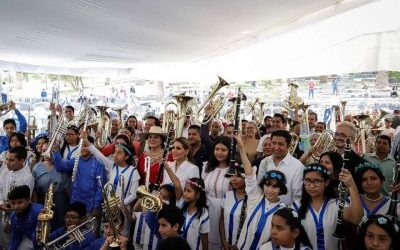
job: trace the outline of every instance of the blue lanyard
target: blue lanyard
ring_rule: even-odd
[[[310,212],[313,218],[315,224],[317,236],[317,249],[319,250],[323,250],[325,249],[324,234],[323,222],[323,218],[328,202],[326,199],[323,204],[318,219],[315,212],[311,205],[309,207]]]
[[[187,237],[188,231],[190,227],[193,222],[193,220],[197,217],[197,213],[199,212],[196,211],[189,220],[188,223],[189,224],[184,224],[182,229],[183,233],[182,237],[185,239],[187,239]],[[188,216],[187,211],[185,214],[185,217]]]
[[[266,222],[269,216],[275,212],[280,206],[277,205],[271,209],[266,213],[264,213],[266,207],[262,206],[262,216],[259,221],[257,227],[252,244],[251,243],[250,249],[256,249],[260,240],[262,233],[264,230]],[[265,201],[263,204],[265,205]]]
[[[78,146],[73,149],[72,148],[72,152],[69,145],[67,145],[67,149],[68,151],[66,159],[69,160],[70,160],[72,155],[79,147]]]
[[[368,208],[368,207],[365,202],[364,199],[363,200],[360,196],[362,204],[362,205],[365,210],[367,214],[365,215],[368,217],[372,215],[375,215],[378,211],[381,207],[382,208],[389,199],[386,196],[371,212]]]
[[[232,234],[233,234],[234,220],[234,216],[237,209],[239,205],[243,200],[239,200],[239,202],[236,197],[236,193],[234,192],[233,194],[235,199],[235,203],[232,208],[230,212],[229,218],[229,222],[228,225],[229,229],[228,240],[229,244],[233,245]]]
[[[118,190],[117,189],[118,184],[119,180],[119,168],[117,164],[114,164],[114,168],[116,168],[116,173],[113,184],[114,191]],[[125,167],[121,172],[121,176],[122,175],[128,170],[129,166]]]

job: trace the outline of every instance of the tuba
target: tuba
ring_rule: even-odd
[[[369,118],[369,115],[365,115],[361,114],[362,115],[357,115],[352,117],[358,122],[359,127],[358,132],[358,136],[357,140],[358,142],[358,146],[361,142],[361,152],[362,154],[366,153],[366,133],[365,135],[366,127],[366,122]]]
[[[8,102],[4,104],[0,104],[0,116],[4,116],[5,115],[11,111],[14,105],[15,104],[11,101],[9,102]]]
[[[85,235],[86,235],[91,232],[92,232],[95,224],[96,217],[94,217],[89,220],[72,229],[67,231],[65,234],[46,244],[44,246],[45,249],[65,249],[72,244],[76,242],[81,242],[85,240]]]
[[[372,122],[370,126],[372,127],[370,128],[376,128],[381,120],[388,114],[388,112],[382,109],[380,109],[380,116]]]
[[[166,117],[168,113],[167,108],[170,104],[176,106],[177,112],[173,117],[175,134],[175,138],[181,137],[183,133],[185,120],[186,120],[186,114],[188,109],[189,103],[193,98],[194,97],[187,96],[183,94],[179,95],[177,95],[173,97],[175,100],[175,102],[173,101],[166,103],[164,116],[165,116],[163,120],[163,126],[162,128],[164,132],[168,132],[169,124],[164,124],[164,119],[167,123],[172,121],[172,116],[171,119],[168,121],[167,117]]]
[[[300,140],[300,137],[296,134],[293,132],[291,133],[290,134],[292,138],[289,149],[289,154],[294,155],[295,152],[298,144]]]
[[[115,108],[111,109],[116,112],[117,112],[119,120],[119,124],[120,124],[119,128],[123,128],[124,127],[123,123],[122,112],[127,106],[123,107]]]
[[[100,137],[96,139],[95,145],[100,148],[105,146],[107,143],[107,141],[111,131],[111,124],[110,119],[106,114],[106,110],[109,108],[106,106],[97,106],[95,107],[99,110],[98,125],[98,129],[102,131],[102,133]]]
[[[314,145],[315,150],[316,149],[320,149],[320,153],[316,154],[317,153],[312,153],[311,156],[315,159],[319,159],[322,154],[326,152],[331,150],[334,146],[335,148],[334,139],[334,132],[331,130],[326,130],[324,131],[323,131]]]
[[[40,213],[39,213],[38,217],[37,236],[36,234],[38,244],[43,246],[46,245],[50,232],[50,222],[53,217],[54,213],[51,208],[54,206],[53,200],[54,194],[54,187],[57,183],[54,182],[50,184],[48,191],[46,194],[45,200],[44,207]]]
[[[112,184],[111,183],[107,183],[103,188],[102,192],[103,196],[104,204],[103,202],[102,207],[106,217],[107,217],[113,234],[113,241],[110,246],[111,248],[115,248],[119,246],[120,244],[117,239],[118,233],[119,232],[122,225],[122,220],[120,208],[122,205],[120,198],[116,196],[115,191]]]
[[[215,117],[219,112],[222,108],[225,102],[226,98],[221,92],[219,95],[218,92],[222,87],[229,86],[229,83],[219,76],[218,77],[218,81],[215,85],[211,87],[211,91],[212,90],[210,94],[206,99],[200,106],[197,111],[196,118],[195,116],[195,121],[200,124],[206,124],[211,121],[211,119]],[[207,119],[207,117],[206,110],[205,110],[207,106],[212,106],[213,112]],[[216,97],[217,95],[218,94],[218,97]]]

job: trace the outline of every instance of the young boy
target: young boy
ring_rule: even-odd
[[[31,197],[29,188],[26,184],[22,186],[17,186],[9,193],[8,198],[10,202],[11,207],[14,211],[11,215],[11,239],[10,250],[23,249],[34,249],[33,241],[35,243],[36,232],[35,230],[37,226],[38,221],[37,219],[40,212],[44,207],[40,204],[31,203],[30,197]]]
[[[72,185],[71,198],[71,203],[78,202],[83,202],[86,206],[88,217],[96,217],[99,223],[100,217],[100,213],[102,198],[102,187],[106,181],[104,165],[99,162],[91,154],[88,147],[82,146],[75,180]],[[75,158],[68,160],[63,160],[59,151],[53,152],[54,165],[57,171],[68,174],[72,174],[74,166]],[[93,143],[95,139],[88,137],[89,141]]]
[[[104,233],[103,237],[97,239],[90,244],[90,248],[86,250],[95,250],[104,249],[108,250],[110,245],[113,240],[113,232],[109,222],[109,220],[107,216],[103,216],[103,219]],[[118,242],[120,243],[120,250],[129,249],[133,248],[133,244],[128,244],[128,238],[125,237],[121,235],[122,231],[123,231],[124,219],[123,213],[120,213],[121,223],[119,226],[119,230],[117,238],[118,238]]]
[[[6,135],[2,136],[0,136],[0,153],[9,149],[8,144],[9,146],[9,138],[12,133],[16,132],[17,128],[16,120],[12,119],[5,119],[3,122],[3,130],[5,131]],[[24,133],[26,132],[27,127],[27,123],[25,118],[19,110],[15,108],[15,103],[11,101],[11,109],[14,109],[16,115],[18,120],[19,126],[19,132]]]
[[[168,245],[172,238],[173,240],[174,244],[186,246],[186,244],[189,250],[190,248],[186,240],[180,237],[181,229],[184,223],[185,219],[183,213],[179,208],[174,205],[167,205],[162,208],[158,214],[157,219],[158,217],[159,230],[158,228],[162,241],[158,245],[158,249],[162,246]]]
[[[49,237],[48,242],[49,242],[65,234],[69,228],[77,227],[81,224],[85,222],[86,214],[86,205],[80,202],[76,202],[71,204],[65,215],[65,226],[57,229],[52,232]],[[84,249],[89,246],[92,241],[95,240],[95,235],[91,232],[87,233],[89,234],[84,235],[85,239],[81,242],[75,242],[66,248],[65,249],[69,250],[73,250]]]
[[[6,155],[6,167],[1,168],[5,168],[0,176],[0,209],[3,213],[0,219],[1,224],[0,227],[1,232],[0,235],[0,246],[5,247],[9,245],[9,234],[5,232],[5,228],[9,228],[9,220],[12,209],[7,197],[11,190],[17,186],[27,185],[30,192],[28,197],[31,197],[34,185],[34,180],[32,175],[24,166],[24,162],[27,155],[27,152],[25,148],[20,146],[18,146],[9,150]]]

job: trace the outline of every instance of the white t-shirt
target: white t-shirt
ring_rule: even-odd
[[[129,205],[136,197],[136,191],[139,185],[140,176],[138,170],[132,166],[121,167],[116,165],[115,164],[111,171],[109,183],[113,184],[115,192],[117,197],[122,197],[124,205]]]
[[[17,171],[10,171],[6,169],[2,172],[2,176],[0,176],[0,204],[4,204],[7,199],[7,196],[10,191],[10,188],[23,185],[27,185],[29,187],[31,196],[34,186],[34,179],[31,173],[24,168],[21,169]]]

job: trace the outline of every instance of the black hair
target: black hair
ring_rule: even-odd
[[[211,153],[209,157],[209,160],[206,167],[205,172],[208,173],[214,170],[219,164],[219,163],[214,154],[214,151],[217,144],[221,144],[225,145],[228,149],[228,156],[226,160],[227,165],[228,164],[230,159],[231,151],[230,153],[230,148],[232,140],[232,138],[225,136],[218,136],[214,142]]]
[[[300,250],[300,246],[305,246],[311,248],[313,248],[312,247],[311,243],[303,226],[299,217],[294,215],[298,214],[291,208],[284,207],[276,211],[273,216],[279,216],[284,219],[289,228],[292,230],[298,229],[299,231],[299,236],[296,238],[295,243],[295,250]]]
[[[241,123],[246,122],[248,122],[248,120],[244,119],[243,120],[242,118]]]
[[[160,187],[160,191],[162,189],[166,190],[169,194],[169,203],[173,205],[177,204],[176,203],[176,194],[174,186],[171,184],[165,184]]]
[[[128,116],[128,118],[126,119],[125,126],[126,128],[128,125],[128,121],[130,118],[134,118],[136,121],[136,125],[135,125],[134,129],[137,129],[138,122],[137,121],[138,121],[136,116],[132,115]]]
[[[8,194],[7,198],[10,200],[24,199],[29,200],[31,195],[30,194],[30,190],[28,186],[27,185],[23,185],[21,186],[17,186],[11,190]]]
[[[79,144],[79,129],[78,127],[74,125],[71,125],[67,127],[67,130],[71,130],[75,132],[74,133],[78,135],[78,138],[76,139],[76,143]],[[67,142],[64,137],[64,142],[60,150],[60,154],[63,155],[65,151],[65,150],[69,144]]]
[[[385,177],[382,172],[381,169],[376,166],[372,167],[373,166],[365,166],[361,168],[357,170],[356,170],[354,178],[356,184],[359,192],[360,193],[362,194],[366,192],[362,189],[363,175],[369,170],[373,171],[378,177],[380,180],[382,185],[384,183],[385,179]]]
[[[326,124],[324,122],[320,122],[320,121],[315,124],[321,124],[325,127],[323,128],[326,129]]]
[[[190,125],[188,129],[190,130],[191,129],[195,129],[200,135],[201,129],[202,128],[198,125],[195,124],[191,125]]]
[[[162,240],[158,246],[157,250],[167,250],[174,249],[185,250],[189,250],[191,249],[189,244],[188,244],[186,240],[181,237],[169,237],[167,238]]]
[[[395,247],[400,245],[400,241],[399,238],[400,234],[398,231],[399,226],[397,222],[384,215],[376,214],[375,215],[371,215],[366,222],[362,223],[358,233],[357,240],[357,245],[359,250],[366,250],[365,240],[366,234],[368,227],[372,224],[374,224],[379,227],[387,233],[391,239],[391,244],[390,249],[398,249]],[[396,229],[397,226],[397,231]]]
[[[120,210],[119,211],[119,217],[121,218],[121,222],[120,226],[123,228],[125,217],[124,213]],[[108,223],[110,222],[109,218],[105,212],[103,212],[102,215],[102,222],[104,223]]]
[[[90,143],[94,143],[95,141],[95,139],[93,137],[89,136],[87,138]]]
[[[126,158],[126,163],[129,165],[131,165],[135,167],[135,164],[133,156],[134,156],[134,148],[130,145],[122,145],[120,146],[126,156],[128,156],[127,160]],[[117,144],[116,147],[119,147]]]
[[[17,132],[16,132],[12,134],[11,134],[9,138],[10,138],[8,144],[9,148],[11,148],[10,144],[11,140],[11,138],[16,137],[21,144],[21,146],[26,147],[27,147],[27,142],[25,138],[25,135],[21,133]]]
[[[207,199],[206,194],[204,190],[205,186],[203,180],[199,178],[190,178],[186,185],[190,185],[191,188],[195,190],[195,192],[199,193],[199,197],[196,201],[195,205],[197,209],[197,216],[199,219],[207,208]],[[189,204],[185,202],[182,208],[182,211],[187,211],[188,206]]]
[[[272,116],[268,115],[264,117],[263,120],[264,121],[266,121],[268,119],[272,119]]]
[[[115,138],[115,142],[117,139],[121,139],[125,141],[125,144],[131,144],[131,137],[130,139],[127,135],[123,134],[118,134]]]
[[[47,143],[49,142],[49,138],[46,136],[41,136],[36,139],[36,143],[35,145],[37,145],[39,141],[40,140],[44,139],[46,144]],[[34,148],[34,153],[36,157],[36,159],[40,159],[41,157],[41,153],[38,152],[36,148],[36,146]]]
[[[226,126],[228,127],[234,127],[234,125],[235,124],[231,123]]]
[[[377,141],[379,139],[383,139],[388,141],[389,145],[389,147],[391,147],[391,143],[392,141],[390,137],[386,135],[379,135],[376,140]]]
[[[280,119],[283,124],[287,124],[287,120],[284,115],[283,115],[279,113],[275,113],[275,114],[272,116],[276,118],[280,118]]]
[[[85,204],[81,202],[75,202],[71,204],[70,205],[66,211],[66,212],[73,211],[77,213],[80,217],[81,218],[82,218],[86,216],[87,209]]]
[[[158,220],[163,218],[164,219],[172,226],[173,226],[177,224],[179,225],[178,232],[180,232],[185,220],[182,210],[180,209],[175,205],[163,205],[162,209],[158,212],[157,218]]]
[[[292,139],[292,137],[288,131],[286,130],[276,130],[271,133],[271,140],[272,140],[274,136],[281,137],[285,138],[285,140],[287,144],[288,148],[289,147]]]
[[[20,160],[25,160],[27,157],[27,151],[25,147],[21,146],[16,146],[18,147],[10,148],[8,152],[11,153],[15,154],[17,159]]]
[[[147,116],[146,119],[146,120],[149,119],[154,119],[155,121],[154,127],[155,126],[161,127],[161,124],[160,119],[154,116],[150,115],[151,116]]]
[[[273,182],[277,182],[276,183],[279,187],[280,188],[279,195],[283,195],[287,194],[286,179],[285,175],[283,172],[276,170],[269,170],[271,171],[267,171],[263,176],[262,179],[259,184],[259,187],[263,190],[264,185],[269,185]]]
[[[130,126],[126,126],[122,129],[126,129],[132,134],[130,135],[135,136],[135,128]]]
[[[311,203],[311,197],[306,191],[304,182],[303,181],[302,190],[302,195],[300,203],[300,207],[298,212],[301,219],[305,219],[305,217]],[[330,199],[338,197],[331,182],[329,182],[328,186],[325,187],[324,192],[324,199],[330,200]],[[330,179],[330,175],[324,174],[320,171],[316,169],[310,168],[309,169],[305,169],[303,173],[303,179],[307,173],[312,172],[316,172],[320,174],[322,178],[326,181]],[[326,171],[328,171],[324,166],[318,163],[314,163],[307,166],[313,165],[311,166],[317,166]]]
[[[3,128],[8,124],[12,124],[16,129],[16,123],[14,119],[10,118],[9,119],[5,119],[3,122]]]
[[[328,151],[322,154],[321,155],[319,159],[319,163],[320,163],[323,156],[327,156],[330,160],[332,162],[333,168],[333,172],[339,173],[340,172],[343,165],[343,160],[342,156],[338,153],[333,151]]]
[[[73,106],[69,105],[65,106],[66,110],[67,108],[72,110],[74,114],[74,112],[75,110]]]

